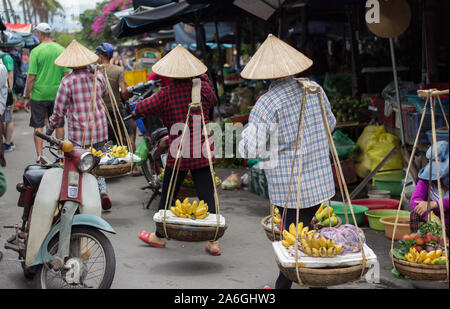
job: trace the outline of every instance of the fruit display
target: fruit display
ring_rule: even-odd
[[[336,245],[342,245],[344,249],[344,254],[359,253],[361,250],[360,238],[363,245],[366,242],[364,232],[359,228],[357,228],[353,225],[349,224],[345,224],[337,228],[333,227],[325,227],[317,231],[316,235],[321,236],[328,240],[330,239],[333,240]]]
[[[277,226],[279,230],[280,229],[281,217],[280,212],[279,214],[279,209],[275,207],[274,210],[274,212],[272,216],[272,220],[276,226]]]
[[[191,205],[188,198],[185,198],[183,202],[176,200],[175,206],[170,207],[171,212],[178,217],[182,218],[195,219],[204,219],[209,216],[208,206],[203,200],[199,202],[196,199]]]
[[[338,99],[331,102],[330,103],[332,111],[335,116],[338,123],[342,123],[358,121],[361,120],[362,112],[368,109],[370,103],[370,99],[364,99],[360,101],[354,98],[347,96],[348,97]]]
[[[425,264],[445,264],[446,258],[444,240],[442,236],[442,227],[436,222],[428,222],[430,223],[421,222],[419,224],[417,233],[413,233],[403,236],[403,239],[398,242],[398,246],[393,251],[393,256],[398,259],[407,261],[412,263]],[[446,244],[448,248],[448,238]]]
[[[109,155],[114,158],[117,157],[117,158],[121,158],[125,157],[128,153],[128,149],[127,146],[122,146],[114,145],[112,149],[113,150],[109,152]]]
[[[333,208],[330,206],[324,207],[324,204],[322,203],[317,211],[310,224],[312,228],[317,230],[318,229],[331,226],[332,227],[336,226],[338,223],[338,219],[334,212]]]
[[[92,153],[95,157],[103,157],[107,154],[105,153],[104,153],[100,150],[96,150],[95,148],[91,147],[90,147],[86,150]]]
[[[446,257],[444,252],[440,249],[427,252],[426,250],[417,251],[415,247],[411,247],[408,252],[404,257],[406,261],[413,263],[433,265],[444,265],[446,262]]]
[[[283,246],[288,248],[292,247],[295,243],[296,239],[296,232],[299,238],[299,243],[301,251],[311,257],[333,257],[342,254],[345,248],[341,245],[336,245],[332,239],[326,239],[325,237],[317,235],[315,230],[309,230],[309,227],[303,227],[303,223],[299,223],[296,227],[293,223],[289,226],[289,230],[284,230],[283,235],[284,239],[282,241]]]
[[[184,180],[183,179],[183,184],[185,185],[189,185],[193,186],[195,185],[193,179],[192,180],[192,175],[189,171],[188,173]],[[216,172],[213,172],[213,173],[215,180],[216,185],[219,185],[221,182],[220,178],[217,175],[216,177]],[[162,167],[161,172],[161,173],[159,176],[162,181],[164,178],[164,170]]]

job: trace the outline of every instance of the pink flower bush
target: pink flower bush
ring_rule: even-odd
[[[103,12],[97,16],[94,20],[92,27],[93,32],[89,37],[97,37],[108,25],[108,17],[112,16],[113,13],[119,11],[127,9],[132,6],[132,0],[113,0],[106,3],[107,4],[103,3],[94,10]],[[100,7],[104,4],[103,8]]]

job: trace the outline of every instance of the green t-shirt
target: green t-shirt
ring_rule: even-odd
[[[30,95],[30,99],[37,101],[54,101],[64,72],[69,72],[70,70],[63,67],[57,66],[54,62],[59,55],[64,51],[64,47],[55,42],[50,43],[42,43],[32,50],[29,59],[29,63],[28,74],[36,75],[36,77],[33,88]]]

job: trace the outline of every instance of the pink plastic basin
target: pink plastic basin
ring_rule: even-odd
[[[357,200],[352,200],[352,204],[360,205],[366,207],[370,210],[383,209],[398,209],[399,200],[389,199],[355,199]],[[365,222],[368,223],[368,218],[366,215],[365,220]]]

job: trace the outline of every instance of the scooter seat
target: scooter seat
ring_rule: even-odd
[[[44,174],[50,167],[48,167],[40,165],[31,165],[27,166],[23,175],[24,184],[25,183],[27,183],[32,187],[36,189],[39,187],[41,181]]]
[[[151,140],[154,141],[156,141],[167,135],[168,135],[168,129],[165,127],[161,127],[152,132],[151,136]]]

